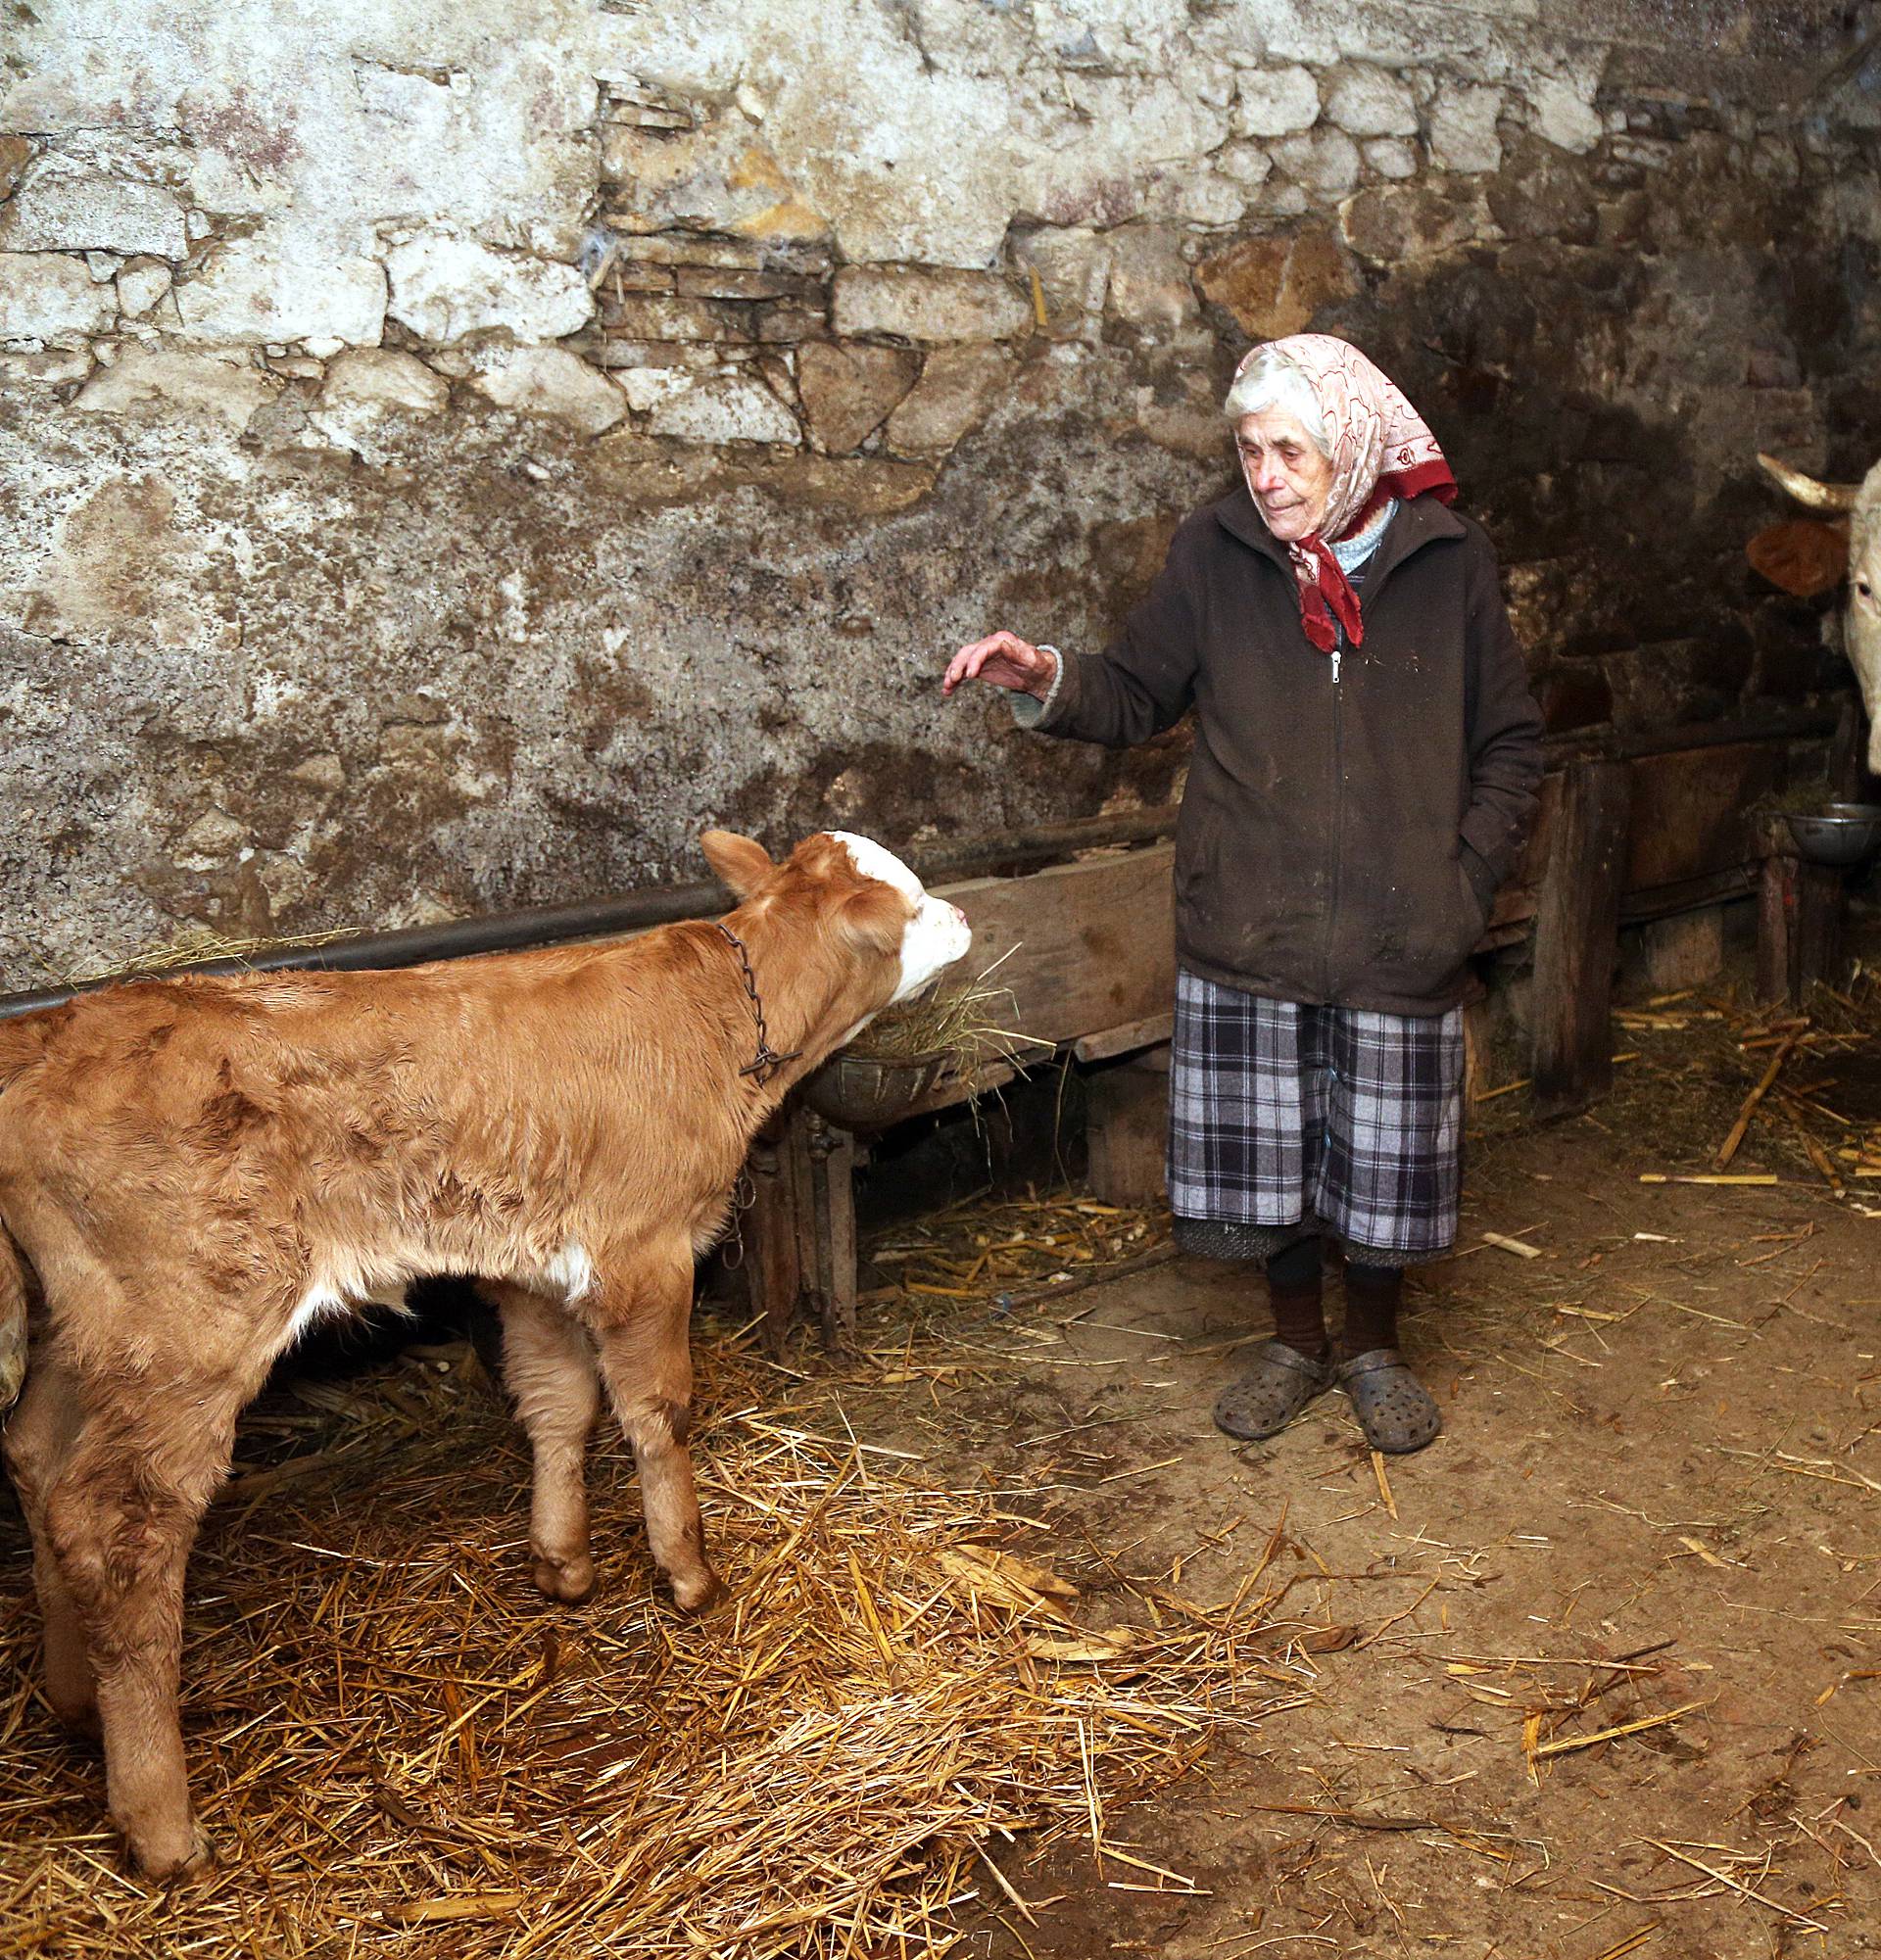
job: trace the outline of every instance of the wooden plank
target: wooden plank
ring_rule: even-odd
[[[1792,926],[1796,906],[1795,890],[1798,862],[1794,857],[1774,851],[1764,861],[1760,884],[1755,992],[1760,1002],[1778,1002],[1791,998]]]
[[[1158,1202],[1165,1196],[1169,1084],[1168,1072],[1137,1060],[1095,1071],[1086,1080],[1087,1114],[1088,1180],[1094,1195],[1108,1203],[1136,1206]]]
[[[762,1316],[761,1336],[768,1351],[778,1353],[797,1309],[802,1279],[796,1185],[791,1168],[784,1124],[776,1121],[754,1141],[748,1167],[755,1194],[744,1227],[752,1310]]]
[[[1630,788],[1629,766],[1622,762],[1597,760],[1571,765],[1564,774],[1557,831],[1537,915],[1534,983],[1534,1077],[1537,1099],[1558,1105],[1576,1105],[1604,1093],[1611,1083],[1610,1011],[1620,891],[1626,864]]]
[[[855,1334],[857,1247],[853,1195],[855,1145],[852,1133],[810,1114],[807,1123],[812,1190],[811,1212],[816,1235],[815,1292],[826,1345],[834,1349],[852,1346]]]
[[[1072,1054],[1079,1063],[1098,1062],[1140,1048],[1166,1043],[1173,1033],[1173,1012],[1168,1011],[1079,1037],[1073,1044]]]
[[[1746,742],[1643,756],[1630,762],[1631,837],[1625,864],[1624,888],[1629,891],[1674,884],[1748,862],[1759,853],[1745,813],[1758,799],[1778,787],[1785,773],[1787,749],[1773,744]]]
[[[1840,985],[1844,976],[1842,969],[1842,930],[1846,889],[1843,872],[1839,869],[1806,862],[1799,865],[1798,909],[1791,976],[1791,998],[1801,1002],[1818,980]]]
[[[1057,1044],[1168,1011],[1175,987],[1172,845],[1160,845],[1053,867],[1018,878],[973,880],[939,891],[965,912],[974,932],[973,968],[981,972],[1000,961],[992,983],[1012,990],[1015,1030]]]
[[[1772,822],[1765,835],[1769,852],[1763,863],[1760,884],[1756,988],[1760,1001],[1800,1003],[1818,980],[1839,984],[1843,977],[1843,924],[1847,899],[1842,871],[1801,860],[1784,828]]]

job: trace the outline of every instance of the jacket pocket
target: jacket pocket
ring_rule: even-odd
[[[1462,895],[1462,918],[1465,923],[1465,938],[1459,957],[1466,955],[1471,950],[1486,929],[1494,899],[1487,903],[1480,897],[1465,866],[1465,860],[1460,850],[1454,866],[1456,883]]]

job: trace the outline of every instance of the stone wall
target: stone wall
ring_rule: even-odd
[[[0,984],[30,985],[202,930],[237,936],[404,923],[699,874],[697,830],[729,822],[781,843],[828,822],[908,842],[1166,799],[1181,781],[1182,734],[1121,758],[1023,738],[989,699],[941,704],[934,680],[953,645],[995,623],[1065,644],[1098,645],[1150,576],[1178,517],[1228,481],[1220,395],[1248,340],[1315,325],[1361,341],[1424,409],[1504,554],[1509,594],[1555,727],[1659,726],[1838,686],[1818,608],[1782,601],[1744,568],[1744,539],[1776,511],[1751,466],[1758,447],[1847,474],[1881,447],[1874,77],[1832,8],[1546,0],[1378,5],[1353,0],[480,0],[303,9],[279,0],[44,0],[14,12],[0,71]]]

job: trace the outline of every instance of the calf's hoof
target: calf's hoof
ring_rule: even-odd
[[[587,1601],[595,1591],[596,1575],[592,1558],[585,1554],[558,1560],[539,1555],[534,1561],[533,1572],[535,1585],[546,1598],[563,1603],[576,1604]]]
[[[95,1699],[67,1700],[55,1696],[51,1697],[55,1715],[65,1729],[73,1737],[95,1745],[102,1745],[103,1737],[102,1725]]]
[[[674,1601],[683,1611],[697,1615],[705,1613],[729,1595],[729,1590],[708,1565],[699,1574],[683,1579],[675,1577],[672,1582]]]
[[[127,1834],[132,1856],[141,1873],[155,1883],[169,1884],[184,1881],[213,1867],[217,1857],[214,1843],[192,1817],[183,1833]]]

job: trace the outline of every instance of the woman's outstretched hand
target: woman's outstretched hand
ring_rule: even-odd
[[[959,649],[947,667],[942,686],[943,695],[949,695],[966,680],[977,679],[1011,691],[1027,693],[1042,699],[1049,691],[1057,670],[1057,657],[1053,652],[1033,645],[1008,632],[999,631]]]

